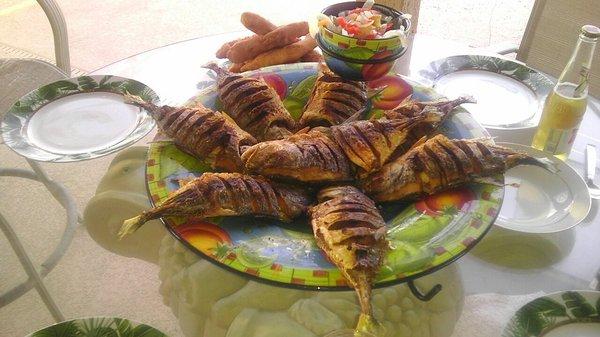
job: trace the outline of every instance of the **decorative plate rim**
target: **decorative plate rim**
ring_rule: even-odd
[[[164,332],[153,326],[149,324],[145,323],[132,319],[114,316],[104,316],[87,316],[69,319],[61,322],[57,322],[43,327],[24,336],[27,337],[32,337],[36,334],[47,329],[63,324],[70,322],[74,322],[87,320],[94,319],[107,319],[113,321],[116,319],[121,320],[127,321],[131,323],[135,324],[135,327],[140,326],[146,326],[152,329],[156,332],[160,333],[166,337],[169,337]]]
[[[217,266],[233,272],[241,276],[258,282],[281,287],[294,289],[309,290],[348,291],[352,289],[347,285],[316,285],[293,283],[288,283],[251,274],[237,269],[206,254],[186,240],[163,216],[159,219],[171,235],[172,235],[187,248],[202,258]],[[501,187],[501,194],[496,205],[497,209],[493,216],[490,216],[489,224],[482,230],[481,234],[472,241],[456,254],[439,264],[408,276],[378,282],[373,284],[374,289],[408,282],[433,273],[453,263],[469,252],[478,243],[483,239],[492,227],[500,211],[503,201],[505,189]],[[243,73],[244,76],[253,76],[259,74],[270,74],[274,72],[281,71],[308,70],[317,71],[317,63],[302,63],[298,64],[280,65],[267,67],[256,70]],[[192,104],[198,101],[200,96],[204,96],[215,93],[217,89],[215,83],[200,90],[197,94],[188,100],[186,104]],[[149,166],[147,161],[145,176],[146,188],[151,206],[155,207],[156,203],[152,196],[152,192],[150,188],[149,173]],[[148,159],[151,159],[151,153],[154,149],[152,145],[148,150]],[[488,132],[479,125],[480,131],[486,134]],[[415,84],[419,82],[406,78]],[[471,116],[470,120],[478,124]]]
[[[529,88],[536,96],[538,100],[538,108],[534,115],[527,120],[517,123],[512,123],[516,126],[507,125],[505,126],[491,125],[483,125],[486,129],[501,130],[525,130],[537,127],[542,111],[543,105],[545,98],[554,88],[554,82],[543,73],[526,65],[510,59],[493,55],[477,54],[463,54],[459,55],[454,55],[438,59],[430,62],[422,68],[417,71],[418,79],[435,89],[435,84],[439,78],[456,71],[473,70],[485,71],[506,76],[520,82]],[[531,80],[519,78],[513,74],[512,76],[506,72],[502,72],[501,69],[492,70],[488,68],[478,67],[466,67],[447,72],[439,72],[439,66],[455,60],[467,59],[471,60],[474,58],[485,58],[492,59],[500,63],[517,65],[517,68],[525,69],[529,75],[534,76],[539,84],[536,87]],[[527,125],[518,125],[518,124],[530,123]]]
[[[155,103],[159,102],[159,98],[153,89],[141,82],[136,80],[114,75],[85,75],[52,82],[31,91],[24,95],[11,106],[4,116],[0,124],[0,133],[5,144],[14,152],[23,157],[37,161],[62,163],[88,160],[104,156],[113,153],[133,144],[149,133],[155,127],[155,121],[145,109],[141,109],[141,118],[137,121],[134,129],[120,141],[102,149],[86,152],[63,154],[51,152],[31,144],[23,133],[29,120],[39,109],[48,104],[62,98],[83,93],[104,92],[122,95],[126,92],[133,94],[143,95],[146,100]],[[47,98],[40,97],[38,93],[46,90],[54,91],[55,95]],[[30,103],[30,106],[21,110],[23,102]]]
[[[544,158],[550,159],[550,160],[568,168],[574,179],[581,183],[582,189],[587,197],[583,200],[586,209],[585,214],[570,225],[563,228],[550,231],[529,231],[521,230],[501,224],[496,219],[495,225],[514,232],[533,234],[546,234],[559,233],[563,231],[568,230],[578,225],[585,220],[591,209],[592,201],[589,191],[585,182],[579,173],[565,162],[562,161],[549,154],[547,154],[530,146],[508,142],[498,142],[497,144],[529,153],[540,154],[544,154]],[[564,218],[558,221],[562,222]],[[560,173],[556,173],[556,175],[560,175]],[[559,172],[563,172],[561,169]]]
[[[565,324],[578,323],[576,319],[594,318],[595,320],[591,323],[596,323],[600,324],[600,291],[593,290],[569,290],[559,291],[540,296],[526,303],[517,309],[506,324],[502,332],[501,337],[527,337],[531,336],[542,337],[550,331],[557,327],[565,325],[559,323],[570,322]],[[520,329],[516,325],[518,322],[518,316],[522,314],[527,308],[532,307],[534,302],[548,301],[549,300],[554,302],[559,305],[564,304],[563,308],[566,313],[566,316],[550,316],[556,319],[556,317],[570,317],[567,320],[563,319],[558,322],[549,322],[550,324],[543,327],[542,331],[538,334],[533,334],[534,332],[527,330],[521,331],[528,334],[525,335],[513,330]],[[570,308],[566,306],[565,302],[570,301],[562,297],[566,294],[576,294],[585,300],[587,304],[591,305],[595,315],[590,312],[586,315],[579,317],[571,318],[567,312]],[[541,314],[540,308],[532,308],[532,313]],[[591,298],[592,301],[596,301],[596,303],[589,303],[585,295]],[[561,300],[561,304],[557,302]],[[570,319],[574,321],[569,321]],[[578,322],[582,323],[586,322]]]

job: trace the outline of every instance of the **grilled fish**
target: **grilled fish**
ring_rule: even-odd
[[[255,137],[259,141],[278,139],[291,135],[295,129],[295,122],[284,106],[276,91],[267,85],[264,80],[235,74],[219,67],[214,62],[204,66],[217,74],[217,84],[219,97],[226,111],[240,127]]]
[[[464,103],[475,103],[474,98],[464,96],[453,100],[444,100],[428,102],[420,102],[407,98],[402,103],[392,110],[383,111],[384,117],[391,119],[403,119],[412,118],[419,115],[430,113],[434,111],[442,116],[438,123],[423,123],[416,127],[411,129],[404,144],[398,147],[394,154],[391,155],[391,159],[396,158],[400,155],[408,151],[410,147],[423,137],[430,137],[438,130],[441,123],[448,118],[456,107]]]
[[[266,176],[291,179],[304,182],[316,183],[332,181],[349,181],[354,177],[350,162],[340,147],[333,139],[328,128],[321,127],[305,132],[300,132],[284,139],[258,143],[245,151],[242,156],[247,171],[259,173]]]
[[[393,119],[411,118],[429,109],[434,109],[446,117],[453,109],[462,104],[467,103],[475,103],[475,101],[472,97],[462,96],[452,100],[444,100],[421,102],[411,99],[410,97],[402,101],[398,106],[391,110],[384,111],[383,113],[386,118]]]
[[[520,164],[537,165],[552,171],[556,170],[549,161],[531,157],[526,154],[496,145],[489,139],[452,140],[442,135],[438,135],[428,140],[416,145],[405,154],[383,166],[381,170],[361,180],[359,184],[366,193],[376,201],[392,201],[432,194],[445,189],[470,182],[480,178],[502,173],[511,168]]]
[[[190,181],[177,190],[162,203],[136,217],[124,221],[118,235],[122,237],[133,232],[150,220],[165,216],[190,216],[204,218],[208,217],[249,215],[273,218],[288,222],[307,211],[310,201],[306,191],[290,186],[272,182],[260,176],[252,176],[236,173],[206,173]]]
[[[343,186],[341,187],[329,187],[321,190],[318,194],[318,204],[309,210],[314,235],[317,244],[339,269],[350,285],[354,288],[357,293],[361,309],[357,330],[370,330],[373,325],[372,310],[370,299],[372,282],[382,263],[385,255],[389,248],[386,238],[386,225],[374,202],[356,188],[351,186]]]
[[[336,75],[325,66],[321,65],[319,73],[309,99],[306,104],[301,118],[299,122],[300,127],[330,126],[339,124],[364,109],[367,103],[367,92],[365,83],[361,82],[346,80]]]
[[[331,132],[337,144],[341,147],[348,158],[359,168],[358,175],[362,176],[368,173],[379,170],[387,161],[397,148],[404,144],[413,129],[420,127],[424,125],[439,124],[441,116],[437,112],[433,112],[420,114],[411,118],[399,119],[388,119],[384,118],[371,120],[362,120],[346,123],[331,127]]]
[[[126,102],[142,107],[148,111],[157,122],[159,129],[172,139],[177,147],[183,151],[199,159],[208,161],[214,169],[223,170],[231,172],[241,172],[243,168],[240,155],[244,149],[256,143],[255,138],[241,129],[226,115],[220,112],[216,112],[199,104],[194,107],[184,107],[158,106],[144,101],[137,96],[125,95]]]
[[[398,146],[402,144],[411,128],[421,123],[436,122],[440,117],[435,114],[423,114],[411,119],[397,120],[380,119],[367,121],[363,120],[352,122],[330,127],[317,127],[305,133],[299,133],[284,139],[259,143],[247,149],[241,157],[247,171],[267,176],[292,179],[304,182],[316,183],[329,182],[341,182],[351,180],[357,175],[361,176],[379,169]]]

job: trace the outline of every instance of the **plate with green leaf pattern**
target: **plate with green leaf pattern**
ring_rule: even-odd
[[[91,317],[71,320],[58,323],[39,330],[25,337],[77,337],[86,336],[90,337],[94,336],[101,337],[168,337],[166,334],[148,325],[135,322],[123,318],[103,317]]]
[[[471,113],[475,119],[485,127],[489,129],[509,130],[534,128],[538,125],[545,99],[553,87],[553,82],[543,74],[523,64],[516,61],[498,57],[485,55],[456,55],[434,61],[417,72],[420,79],[430,85],[439,93],[448,97],[455,97],[466,94],[472,95],[476,100],[477,104],[464,104],[463,107]]]
[[[521,307],[510,320],[503,332],[502,337],[576,337],[595,337],[600,336],[600,291],[564,291],[537,298]]]
[[[132,144],[148,133],[156,125],[148,112],[140,108],[124,103],[123,94],[128,93],[139,96],[148,101],[158,103],[158,98],[155,92],[143,83],[130,79],[109,75],[93,75],[61,80],[41,87],[30,92],[17,101],[4,116],[0,129],[5,144],[20,155],[37,161],[68,162],[95,158],[114,152]]]

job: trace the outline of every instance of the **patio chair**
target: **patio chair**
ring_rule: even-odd
[[[580,29],[585,23],[600,26],[600,7],[597,0],[536,0],[517,53],[517,59],[525,63],[529,66],[538,69],[555,77],[559,76],[567,63],[574,49]],[[600,95],[600,48],[596,48],[589,80],[589,93],[596,96]]]
[[[79,217],[75,201],[68,193],[64,186],[48,177],[37,162],[26,159],[32,170],[9,168],[0,168],[0,176],[10,176],[34,180],[43,183],[57,201],[66,209],[67,223],[60,241],[48,258],[43,262],[40,268],[35,267],[13,229],[4,216],[0,212],[0,229],[6,236],[28,276],[28,280],[7,291],[0,295],[0,307],[7,305],[35,287],[46,306],[56,321],[64,321],[64,317],[43,283],[43,277],[50,272],[63,255],[72,240]],[[37,0],[48,18],[53,31],[56,60],[57,66],[37,59],[0,59],[0,114],[0,118],[22,96],[32,90],[55,81],[69,77],[71,70],[70,65],[66,24],[62,13],[54,0]]]

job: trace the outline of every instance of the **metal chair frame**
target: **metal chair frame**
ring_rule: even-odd
[[[0,176],[10,176],[34,180],[42,183],[58,202],[66,209],[67,223],[60,241],[48,258],[42,263],[39,271],[32,262],[18,237],[6,218],[0,212],[0,230],[4,233],[28,276],[27,280],[0,295],[0,307],[7,305],[20,297],[35,287],[38,293],[54,319],[58,322],[66,320],[64,316],[43,282],[43,278],[55,267],[66,251],[73,238],[75,230],[81,218],[74,200],[63,185],[51,179],[43,170],[37,162],[27,159],[28,163],[32,170],[4,168],[0,168]],[[53,0],[37,0],[48,18],[53,32],[56,61],[57,67],[64,71],[67,75],[71,74],[70,58],[69,54],[67,28],[64,17],[57,3]]]

